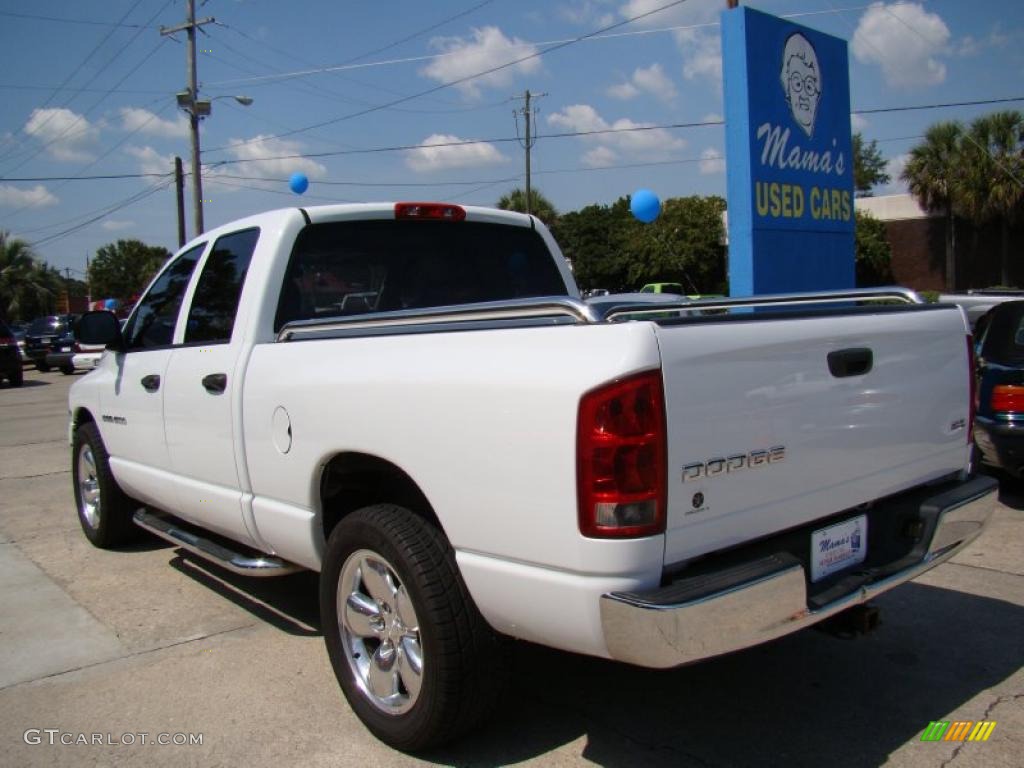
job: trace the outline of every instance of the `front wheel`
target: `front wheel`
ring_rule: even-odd
[[[73,365],[65,365],[60,368],[61,372],[65,375],[71,375],[75,373],[75,369]]]
[[[89,421],[75,429],[72,451],[72,471],[75,499],[79,520],[84,533],[91,543],[100,548],[112,548],[128,542],[136,536],[138,529],[132,522],[132,503],[117,484],[110,470],[108,456],[100,434],[95,424]]]
[[[452,548],[438,528],[408,509],[388,504],[378,504],[353,512],[337,525],[329,537],[321,576],[320,603],[326,646],[338,681],[355,714],[380,740],[402,751],[416,751],[443,744],[473,727],[493,708],[505,679],[506,656],[502,642],[481,617],[458,573]]]

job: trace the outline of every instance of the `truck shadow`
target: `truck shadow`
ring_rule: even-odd
[[[318,584],[320,576],[314,572],[304,571],[286,576],[262,579],[237,575],[177,550],[177,555],[169,562],[172,567],[242,608],[261,620],[289,634],[306,637],[318,637],[322,635],[319,614]]]
[[[810,629],[769,644],[689,667],[659,672],[558,652],[523,643],[515,651],[514,685],[490,724],[453,747],[423,756],[442,764],[489,766],[521,762],[567,747],[566,759],[573,762],[581,748],[583,757],[602,766],[755,766],[788,765],[872,766],[884,764],[894,750],[918,739],[929,721],[943,719],[982,692],[1008,678],[1020,668],[1019,639],[1024,631],[1024,608],[1003,601],[925,585],[909,584],[879,600],[883,624],[875,633],[848,641]],[[918,744],[919,749],[934,749],[936,762],[947,755],[941,744]]]

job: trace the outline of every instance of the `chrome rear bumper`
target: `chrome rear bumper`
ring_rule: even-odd
[[[962,550],[986,528],[997,498],[998,483],[990,477],[975,477],[920,501],[919,514],[925,530],[920,543],[893,568],[879,569],[879,575],[846,594],[822,606],[809,608],[807,575],[801,562],[788,553],[769,555],[730,569],[642,593],[611,593],[601,596],[601,618],[606,644],[612,658],[648,668],[670,668],[759,644],[798,630],[872,598],[929,570]]]

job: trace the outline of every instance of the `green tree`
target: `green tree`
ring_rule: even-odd
[[[553,224],[558,217],[558,212],[550,201],[536,189],[531,189],[531,202],[530,211],[549,227]],[[526,213],[526,191],[520,188],[516,188],[504,195],[498,200],[496,207],[500,209]]]
[[[0,230],[0,315],[12,320],[16,318],[28,319],[35,314],[50,311],[53,306],[59,286],[59,274],[39,261],[28,244],[23,240],[11,238],[8,232]]]
[[[924,141],[912,149],[907,163],[902,173],[902,179],[907,182],[910,192],[925,210],[943,213],[946,221],[945,267],[946,290],[954,290],[956,275],[955,250],[955,228],[954,213],[960,201],[959,197],[962,190],[964,129],[959,122],[943,122],[931,126],[926,133]]]
[[[869,213],[858,210],[854,212],[856,217],[855,240],[855,257],[856,283],[858,287],[866,287],[892,284],[894,280],[891,268],[891,247],[888,240],[886,227],[884,223]]]
[[[610,206],[595,205],[561,215],[552,230],[560,247],[573,264],[577,281],[582,288],[606,288],[614,292],[638,290],[646,282],[678,282],[694,293],[716,293],[725,291],[725,251],[722,218],[726,203],[721,197],[694,197],[666,199],[659,218],[651,224],[641,223],[631,215],[629,198],[623,196]]]
[[[156,272],[171,255],[167,249],[159,246],[149,246],[137,240],[119,240],[99,248],[89,267],[89,277],[92,296],[98,298],[117,298],[126,299],[142,292],[148,282]]]
[[[622,198],[612,206],[592,204],[576,211],[563,214],[554,222],[552,232],[562,251],[572,264],[577,282],[582,289],[603,288],[616,292],[628,289],[627,261],[622,257],[626,231],[631,225],[632,218],[626,199]]]
[[[876,139],[866,143],[859,132],[853,134],[854,178],[855,195],[860,196],[871,196],[874,186],[886,184],[890,181],[890,177],[886,170],[886,161],[878,148]]]
[[[1019,220],[1024,209],[1024,115],[1017,111],[1004,111],[981,117],[972,122],[962,141],[959,195],[962,211],[979,225],[993,220],[999,222],[1001,238],[1001,284],[1010,286],[1010,227]]]

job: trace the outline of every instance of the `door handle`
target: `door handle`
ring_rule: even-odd
[[[202,385],[210,394],[218,394],[222,393],[226,390],[227,380],[227,375],[224,373],[209,374],[202,379]]]
[[[873,351],[869,348],[850,348],[829,353],[827,357],[829,369],[832,375],[838,378],[858,376],[863,375],[871,371],[873,364]]]
[[[148,392],[156,392],[159,388],[161,379],[159,375],[152,374],[154,375],[148,375],[143,377],[140,382],[143,388]]]

